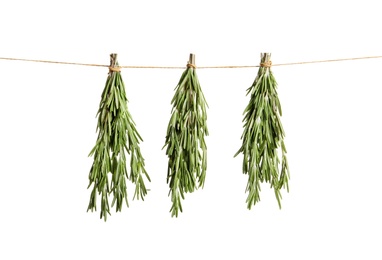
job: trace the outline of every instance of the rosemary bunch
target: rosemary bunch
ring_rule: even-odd
[[[181,199],[184,199],[184,193],[190,193],[203,186],[205,181],[207,165],[207,149],[204,136],[208,135],[208,131],[206,122],[207,118],[206,110],[207,104],[199,83],[195,69],[194,62],[194,56],[192,53],[187,68],[183,73],[175,90],[175,94],[171,102],[173,106],[172,111],[172,115],[169,121],[165,143],[163,148],[167,146],[166,153],[169,159],[168,163],[167,182],[170,188],[169,196],[171,196],[172,206],[170,210],[172,216],[178,216],[179,211],[182,212]]]
[[[286,188],[289,193],[289,187],[288,183],[289,177],[289,171],[286,154],[286,149],[284,143],[284,131],[281,122],[280,117],[282,113],[280,102],[277,93],[277,83],[270,69],[271,65],[270,57],[270,53],[262,53],[260,67],[257,76],[252,85],[247,91],[247,95],[251,94],[250,101],[244,112],[244,130],[241,138],[243,141],[241,147],[235,155],[235,158],[239,153],[243,153],[243,173],[249,175],[246,190],[248,196],[246,201],[248,209],[253,205],[260,201],[260,183],[267,182],[274,190],[279,207],[281,208],[281,188]],[[281,154],[281,163],[278,155]]]
[[[136,129],[135,124],[128,110],[125,88],[118,65],[117,58],[117,54],[110,54],[111,61],[107,81],[101,97],[100,106],[98,112],[98,122],[97,126],[98,136],[96,143],[89,155],[95,157],[89,175],[89,184],[88,188],[93,184],[88,210],[96,210],[96,202],[97,192],[101,197],[101,209],[100,218],[107,219],[107,214],[110,214],[110,208],[108,198],[109,194],[113,194],[112,208],[116,203],[116,212],[121,211],[124,200],[129,207],[127,193],[126,180],[129,179],[135,186],[135,191],[134,198],[143,200],[147,192],[143,177],[145,176],[150,182],[150,179],[144,167],[144,159],[140,151],[139,144],[142,139]],[[129,175],[126,166],[126,151],[130,156],[130,173]],[[108,175],[111,172],[111,179],[109,182]]]

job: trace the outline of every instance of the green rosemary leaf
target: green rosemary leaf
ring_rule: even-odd
[[[279,99],[277,93],[277,84],[270,68],[270,53],[265,53],[261,55],[261,64],[265,64],[260,67],[256,78],[251,87],[247,89],[247,95],[251,95],[249,104],[246,107],[243,114],[244,129],[241,137],[242,141],[242,145],[236,153],[234,157],[241,153],[243,154],[243,162],[242,169],[243,173],[248,175],[248,180],[246,188],[248,195],[246,202],[248,209],[260,201],[260,183],[267,182],[274,190],[276,199],[281,209],[281,189],[285,187],[289,193],[289,169],[286,156],[286,150],[283,139],[285,135],[281,122],[280,117],[282,113]],[[281,149],[282,157],[281,164],[277,154]]]
[[[169,194],[172,204],[170,211],[172,217],[177,217],[179,213],[183,211],[180,199],[184,199],[184,193],[191,193],[204,186],[207,166],[206,159],[207,153],[207,149],[204,137],[208,135],[206,108],[208,106],[200,86],[195,69],[190,65],[182,74],[176,87],[174,96],[171,101],[172,106],[171,115],[168,126],[164,145],[162,149],[166,148],[166,154],[168,158],[167,183],[169,184]]]
[[[143,175],[150,181],[150,179],[144,167],[144,160],[140,152],[139,143],[142,139],[136,129],[135,124],[127,108],[127,102],[126,93],[121,75],[118,69],[117,54],[111,54],[111,61],[109,74],[102,94],[98,112],[98,121],[97,126],[98,136],[96,144],[89,154],[94,160],[89,175],[89,187],[93,186],[88,207],[88,211],[96,210],[96,197],[97,191],[101,196],[101,212],[100,217],[106,221],[110,210],[108,199],[109,195],[113,195],[111,207],[116,206],[116,212],[121,211],[124,203],[129,207],[126,181],[128,178],[135,186],[135,194],[134,198],[143,199],[147,192],[144,181]],[[131,155],[130,166],[130,175],[128,175],[126,167],[126,152]],[[108,174],[112,176],[109,184]]]

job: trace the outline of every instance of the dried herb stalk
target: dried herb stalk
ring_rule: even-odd
[[[98,112],[98,122],[97,126],[98,136],[96,143],[88,156],[93,156],[94,160],[89,175],[89,187],[93,186],[88,207],[88,211],[96,210],[97,194],[101,196],[101,210],[100,217],[107,221],[107,214],[110,214],[109,195],[113,196],[111,208],[116,204],[116,212],[121,211],[124,200],[128,207],[128,199],[126,181],[129,180],[135,185],[135,193],[133,199],[135,198],[144,200],[147,190],[144,181],[145,176],[150,182],[150,178],[145,169],[144,159],[140,151],[139,144],[142,139],[137,130],[134,122],[127,108],[127,101],[124,83],[122,79],[117,60],[117,54],[110,54],[111,60],[109,74],[101,97],[100,106]],[[126,151],[130,156],[130,173],[127,172]],[[109,173],[111,174],[111,179],[107,178]]]
[[[207,118],[206,110],[207,104],[198,80],[194,65],[194,55],[191,53],[189,63],[186,70],[183,73],[175,90],[175,94],[171,102],[173,106],[172,111],[172,115],[169,121],[164,148],[167,146],[166,153],[168,157],[168,163],[167,182],[170,188],[169,196],[171,196],[172,206],[170,210],[172,216],[178,216],[179,211],[182,212],[181,199],[184,199],[184,193],[190,193],[203,186],[205,181],[207,165],[207,148],[204,137],[208,135],[208,131],[206,122]]]
[[[277,83],[270,69],[271,65],[270,56],[268,52],[261,54],[261,64],[256,78],[253,84],[247,91],[247,95],[251,94],[250,101],[244,112],[244,130],[241,138],[243,141],[241,147],[235,155],[235,158],[239,153],[243,153],[243,173],[248,175],[248,180],[246,190],[248,196],[246,201],[248,209],[260,201],[260,183],[267,182],[274,190],[279,207],[281,208],[281,188],[286,188],[289,193],[288,181],[290,177],[284,142],[284,138],[285,134],[280,119],[282,112],[280,103],[277,92]],[[279,158],[281,154],[281,163]]]

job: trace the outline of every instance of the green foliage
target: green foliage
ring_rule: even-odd
[[[191,66],[189,66],[183,73],[176,88],[175,94],[171,102],[173,106],[172,111],[172,115],[168,125],[166,139],[164,147],[167,146],[166,153],[169,159],[168,163],[167,182],[170,188],[169,196],[171,196],[172,206],[170,210],[172,216],[178,216],[179,211],[182,212],[181,199],[184,199],[184,193],[190,193],[203,186],[205,181],[207,165],[207,149],[204,136],[208,135],[208,131],[206,122],[207,118],[206,110],[207,104],[199,83],[195,69]]]
[[[282,112],[280,103],[276,89],[277,85],[276,81],[270,69],[270,54],[266,53],[261,54],[261,65],[256,78],[253,84],[247,91],[247,95],[251,94],[250,101],[244,112],[244,131],[241,138],[243,141],[241,147],[235,155],[235,158],[239,153],[243,153],[243,173],[248,175],[248,180],[246,190],[248,196],[246,201],[248,209],[253,205],[260,201],[260,183],[267,182],[273,188],[280,208],[281,208],[281,188],[286,188],[289,193],[288,181],[290,177],[286,154],[286,149],[284,143],[284,131],[280,119]],[[281,166],[279,157],[281,152]]]
[[[110,214],[110,208],[108,198],[109,194],[113,195],[112,207],[116,204],[116,212],[121,211],[123,202],[128,206],[128,199],[126,181],[128,178],[135,186],[135,193],[133,199],[135,198],[144,200],[144,197],[147,193],[143,177],[150,179],[144,167],[144,159],[140,151],[139,144],[142,139],[136,129],[135,124],[128,110],[125,88],[118,66],[117,58],[117,54],[111,54],[111,64],[109,74],[101,97],[100,106],[98,112],[98,122],[97,126],[98,136],[96,143],[88,156],[93,156],[94,160],[89,175],[89,184],[88,188],[93,184],[88,210],[96,210],[97,193],[101,196],[101,210],[100,217],[107,221],[107,214]],[[130,156],[130,175],[126,168],[126,151]],[[111,172],[111,179],[109,182],[108,175]]]

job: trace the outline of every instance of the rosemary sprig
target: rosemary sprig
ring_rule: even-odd
[[[93,156],[94,160],[89,175],[89,184],[88,188],[93,184],[88,210],[96,210],[96,199],[97,193],[101,195],[101,212],[100,217],[107,221],[107,214],[110,214],[110,208],[108,198],[109,194],[113,194],[112,208],[116,203],[116,212],[122,211],[123,200],[129,207],[126,183],[126,178],[135,184],[135,193],[133,199],[136,197],[143,200],[147,192],[143,178],[144,175],[150,182],[150,179],[144,167],[144,159],[141,154],[139,144],[142,139],[136,129],[135,124],[128,110],[125,88],[117,61],[117,54],[110,54],[111,60],[109,74],[101,97],[100,106],[98,112],[98,122],[97,126],[98,136],[97,141],[89,156]],[[130,156],[130,173],[129,175],[126,166],[126,151]],[[111,173],[112,177],[109,184],[108,173]]]
[[[248,209],[253,205],[260,201],[260,183],[267,182],[274,190],[279,207],[281,210],[281,195],[280,188],[286,188],[289,193],[288,181],[290,177],[284,142],[284,138],[285,134],[280,119],[282,112],[280,102],[277,93],[277,83],[270,69],[271,63],[269,53],[261,53],[261,64],[256,79],[252,85],[247,91],[247,95],[251,94],[250,101],[244,112],[244,131],[241,138],[243,142],[241,147],[235,155],[235,158],[239,153],[243,153],[243,173],[249,175],[246,190],[248,196],[246,201]],[[281,166],[279,158],[280,147],[281,149]]]
[[[172,216],[178,216],[179,211],[182,212],[181,199],[184,199],[184,193],[190,193],[201,187],[204,187],[207,165],[207,147],[204,138],[208,133],[206,121],[207,120],[206,107],[208,107],[197,77],[194,64],[194,56],[192,53],[187,68],[183,73],[175,90],[175,94],[171,102],[173,106],[172,111],[172,115],[169,121],[165,143],[163,148],[167,146],[166,153],[169,159],[168,163],[167,182],[170,188],[169,196],[171,196],[172,206],[170,210]]]

